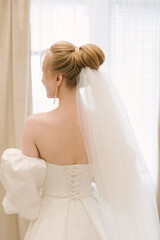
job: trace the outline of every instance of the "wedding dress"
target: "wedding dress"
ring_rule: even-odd
[[[6,213],[9,214],[17,213],[23,217],[31,221],[24,239],[27,240],[81,240],[86,239],[98,240],[100,239],[105,240],[106,236],[104,231],[103,224],[98,208],[97,203],[96,193],[92,184],[93,178],[92,168],[90,164],[60,165],[51,164],[41,159],[24,155],[19,149],[11,148],[4,151],[2,158],[2,165],[1,169],[2,175],[2,182],[7,190],[5,197],[2,203]]]
[[[8,214],[16,213],[31,221],[24,240],[89,240],[160,240],[160,228],[154,187],[149,172],[147,168],[133,131],[121,98],[115,85],[106,74],[99,70],[94,70],[87,67],[82,69],[78,77],[78,82],[76,90],[77,115],[88,158],[89,164],[61,165],[50,164],[39,158],[29,157],[23,154],[20,149],[10,148],[5,150],[1,159],[0,178],[6,190],[3,202],[4,211]]]

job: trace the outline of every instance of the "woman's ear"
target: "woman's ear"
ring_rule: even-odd
[[[57,74],[56,79],[56,80],[59,84],[60,85],[62,83],[63,79],[63,75],[61,74]]]

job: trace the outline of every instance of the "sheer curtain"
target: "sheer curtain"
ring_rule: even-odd
[[[160,1],[144,0],[131,0],[103,1],[90,0],[90,7],[91,20],[90,25],[90,40],[95,42],[101,46],[105,50],[106,58],[106,65],[105,67],[120,90],[126,106],[128,113],[139,143],[151,173],[152,178],[155,183],[155,187],[157,186],[158,164],[158,117],[159,63],[160,12]]]
[[[41,83],[41,79],[40,58],[39,56],[41,51],[51,46],[55,42],[61,40],[66,40],[72,42],[78,46],[90,41],[89,40],[89,26],[88,3],[84,0],[79,1],[69,0],[58,0],[60,1],[52,0],[48,0],[44,1],[40,0],[31,0],[31,38],[32,60],[32,74],[33,82],[32,80],[33,92],[33,112],[39,112],[49,110],[57,107],[58,102],[56,102],[56,106],[53,106],[53,99],[47,99],[45,95],[45,90]]]
[[[159,58],[160,12],[160,0],[103,0],[70,0],[48,1],[32,0],[31,10],[32,48],[32,67],[33,89],[33,96],[34,112],[53,109],[52,100],[48,100],[45,96],[45,91],[40,82],[39,54],[41,50],[48,47],[56,41],[61,40],[68,40],[79,46],[85,43],[90,42],[97,44],[104,50],[106,57],[106,62],[103,67],[110,75],[112,79],[117,85],[120,91],[130,118],[131,122],[152,177],[157,188],[158,162],[158,114]]]

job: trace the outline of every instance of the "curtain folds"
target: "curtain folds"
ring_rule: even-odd
[[[22,132],[25,120],[26,120],[27,116],[31,114],[32,110],[31,74],[31,64],[30,60],[31,55],[30,46],[30,23],[29,19],[30,13],[30,0],[1,0],[0,3],[0,64],[0,133],[0,155],[6,148],[11,147],[20,148]],[[0,209],[0,224],[1,228],[0,235],[0,239],[11,240],[20,240],[24,239],[24,235],[28,225],[28,222],[16,215],[6,215],[3,210],[1,204]],[[1,203],[4,196],[4,189],[0,183],[0,201]]]

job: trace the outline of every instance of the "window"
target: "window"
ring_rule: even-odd
[[[69,0],[50,1],[32,0],[31,3],[31,12],[30,16],[31,24],[31,54],[32,76],[32,82],[33,104],[33,112],[41,112],[48,111],[53,109],[58,106],[53,106],[53,99],[48,99],[46,96],[46,92],[41,80],[40,53],[42,50],[47,48],[57,41],[61,40],[65,40],[69,41],[78,46],[89,42],[89,25],[88,4],[84,1],[77,1],[77,2]]]
[[[159,43],[160,13],[159,9],[152,5],[151,1],[149,1],[144,5],[137,5],[133,6],[118,4],[113,8],[111,23],[111,57],[110,66],[112,78],[115,80],[116,84],[121,91],[130,119],[145,159],[150,170],[154,182],[157,182],[158,166],[158,112],[159,90]]]

